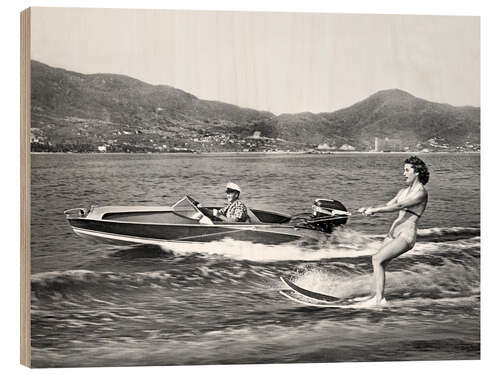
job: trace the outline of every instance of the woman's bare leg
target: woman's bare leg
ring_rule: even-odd
[[[393,259],[411,249],[410,245],[403,238],[397,238],[385,242],[381,248],[376,254],[372,256],[372,263],[375,282],[375,296],[358,304],[361,306],[369,306],[385,304],[386,302],[384,298],[385,282],[385,269],[388,263]]]
[[[386,243],[372,258],[372,262],[375,279],[375,286],[376,292],[375,297],[378,305],[380,304],[384,298],[385,282],[385,269],[388,263],[393,259],[411,249],[407,241],[401,238],[397,238]]]

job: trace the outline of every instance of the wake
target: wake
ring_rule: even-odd
[[[276,245],[266,245],[228,239],[206,243],[188,243],[180,242],[161,246],[162,250],[181,255],[197,253],[215,257],[220,256],[240,261],[249,261],[262,263],[288,261],[316,261],[328,259],[335,259],[368,257],[378,252],[385,235],[371,235],[348,228],[339,228],[329,237],[325,240],[312,243],[301,242]],[[450,228],[431,228],[419,230],[416,246],[408,253],[403,255],[419,255],[431,253],[444,249],[463,249],[479,247],[480,240],[479,236],[480,232],[478,228],[469,228],[454,227]]]

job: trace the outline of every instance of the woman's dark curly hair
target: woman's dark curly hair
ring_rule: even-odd
[[[418,173],[418,177],[420,182],[424,185],[429,181],[429,175],[430,175],[427,167],[425,163],[419,158],[415,156],[411,156],[404,161],[405,164],[411,164],[416,174],[417,173]]]

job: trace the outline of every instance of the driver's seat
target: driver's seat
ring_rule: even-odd
[[[251,209],[247,207],[247,223],[253,224],[257,224],[262,222],[258,219],[258,218],[252,211]]]

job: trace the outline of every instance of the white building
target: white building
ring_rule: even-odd
[[[345,144],[340,147],[340,150],[345,151],[354,151],[355,149],[356,148],[352,146],[347,144]]]
[[[319,144],[317,147],[318,150],[335,150],[336,148],[335,146],[331,146],[327,143],[322,143],[324,144]]]

